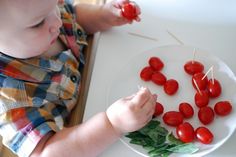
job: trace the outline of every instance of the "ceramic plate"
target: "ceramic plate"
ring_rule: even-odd
[[[114,77],[107,95],[107,104],[111,104],[120,98],[131,95],[137,91],[139,86],[147,87],[154,93],[158,94],[158,99],[157,101],[163,104],[166,112],[172,110],[178,110],[178,105],[182,102],[189,102],[194,108],[195,112],[193,118],[186,120],[192,124],[194,128],[202,125],[197,116],[197,109],[198,109],[194,103],[194,95],[196,91],[191,84],[191,76],[186,73],[183,68],[185,63],[193,59],[194,53],[194,48],[187,46],[164,46],[152,49],[142,53],[131,59],[128,63],[124,64]],[[223,117],[216,116],[213,122],[206,126],[214,133],[214,140],[210,145],[205,145],[198,142],[193,142],[201,149],[190,156],[194,157],[206,155],[222,145],[234,132],[236,125],[236,114],[235,110],[236,98],[236,80],[235,76],[229,67],[221,60],[215,56],[195,47],[195,60],[203,63],[205,68],[204,70],[205,74],[209,68],[213,66],[214,68],[214,77],[221,82],[222,90],[222,94],[217,98],[210,100],[209,106],[213,107],[217,101],[228,100],[233,104],[233,109],[230,115]],[[163,61],[165,65],[161,72],[169,79],[173,78],[177,80],[179,84],[179,90],[175,95],[171,96],[164,93],[163,86],[158,86],[151,82],[145,82],[141,80],[139,75],[142,68],[148,65],[148,59],[153,56],[157,56]],[[146,151],[141,146],[135,145],[129,143],[130,139],[122,136],[121,140],[124,144],[136,152],[144,156],[148,156]],[[159,119],[163,126],[169,130],[175,133],[175,128],[165,125],[160,115]],[[172,154],[171,156],[181,157],[186,156],[186,154]],[[211,77],[210,73],[208,77]]]

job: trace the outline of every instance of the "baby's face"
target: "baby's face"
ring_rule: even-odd
[[[62,24],[58,7],[57,6],[57,0],[0,0],[0,21],[2,21],[0,27],[0,51],[10,56],[21,58],[26,58],[38,56],[42,54],[49,49],[59,34],[59,29]]]

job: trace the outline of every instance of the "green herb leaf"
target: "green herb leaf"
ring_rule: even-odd
[[[139,130],[134,132],[129,133],[126,137],[131,138],[130,143],[138,145],[141,145],[148,153],[151,157],[167,157],[172,153],[188,153],[190,154],[196,152],[200,148],[197,148],[194,144],[190,143],[184,143],[178,139],[171,133],[168,132],[168,130],[161,126],[160,127],[160,122],[155,120],[151,120],[146,126]]]

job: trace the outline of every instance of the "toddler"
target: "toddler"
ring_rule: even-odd
[[[133,22],[121,17],[121,5],[130,1],[126,0],[114,0],[103,5],[98,5],[80,4],[73,6],[61,0],[0,0],[0,110],[0,133],[3,138],[3,144],[19,156],[22,157],[50,157],[54,156],[59,157],[71,157],[75,156],[84,157],[91,157],[96,156],[125,133],[134,131],[141,128],[150,121],[154,112],[156,99],[156,95],[151,93],[147,88],[142,88],[136,93],[131,96],[120,99],[110,106],[106,111],[96,114],[89,120],[79,125],[70,128],[66,128],[60,125],[73,108],[77,101],[78,95],[80,91],[80,70],[84,63],[82,51],[87,44],[85,35],[109,29],[110,27],[122,25]],[[138,15],[140,11],[137,5]],[[135,20],[140,21],[139,16]]]

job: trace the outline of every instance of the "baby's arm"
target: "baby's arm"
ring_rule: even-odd
[[[123,25],[128,23],[132,23],[132,21],[130,21],[123,17],[121,13],[121,5],[125,3],[130,1],[128,0],[114,0],[112,1],[107,3],[103,5],[98,5],[82,4],[78,4],[75,6],[75,10],[77,17],[77,21],[85,30],[88,34],[94,33],[98,31],[101,31],[106,30],[112,27],[113,26],[118,26]],[[140,8],[136,6],[138,16],[141,13]],[[136,21],[140,21],[140,19],[137,15]]]
[[[151,94],[149,90],[145,88],[141,88],[137,93],[132,96],[120,99],[109,107],[106,112],[99,113],[89,120],[80,125],[70,128],[63,129],[63,130],[54,134],[50,134],[44,139],[41,142],[34,151],[31,156],[32,157],[41,156],[45,157],[52,156],[62,157],[66,156],[71,157],[76,156],[81,157],[92,157],[96,156],[119,138],[123,133],[130,132],[134,131],[141,128],[150,121],[154,112],[155,104],[156,100],[156,96]]]

